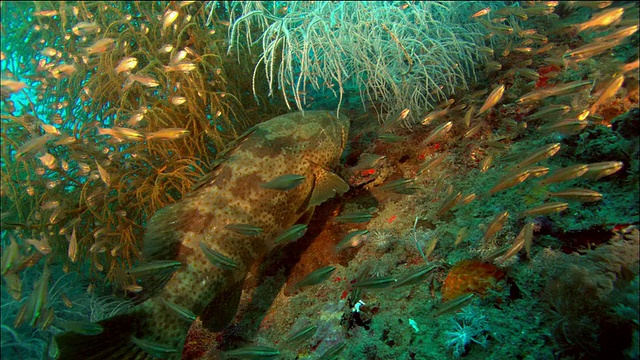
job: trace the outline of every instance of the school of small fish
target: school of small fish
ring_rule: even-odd
[[[116,358],[131,353],[140,358],[180,358],[190,326],[197,318],[216,331],[224,329],[235,317],[247,274],[275,249],[280,249],[308,236],[313,209],[353,187],[365,187],[381,199],[436,193],[429,208],[413,208],[411,241],[426,263],[389,275],[368,269],[349,275],[349,301],[358,304],[367,292],[409,287],[437,277],[444,265],[432,261],[447,241],[441,235],[419,238],[419,222],[446,222],[460,208],[506,194],[523,194],[518,212],[494,208],[482,226],[480,239],[471,240],[469,226],[454,229],[451,245],[458,250],[475,241],[483,247],[485,261],[501,265],[512,263],[521,252],[531,259],[536,217],[568,213],[584,204],[596,206],[608,196],[595,183],[622,170],[628,162],[622,158],[557,166],[544,165],[569,150],[565,138],[580,137],[598,125],[610,126],[612,103],[621,104],[633,82],[637,83],[638,60],[606,67],[596,76],[572,75],[638,36],[637,5],[600,1],[567,3],[564,7],[590,7],[593,14],[584,22],[566,25],[556,10],[558,1],[526,1],[517,6],[479,8],[468,18],[488,34],[479,50],[487,60],[478,66],[491,81],[486,88],[463,92],[428,109],[398,109],[385,115],[371,140],[374,145],[343,172],[332,173],[347,145],[350,120],[325,111],[286,114],[258,124],[243,134],[222,134],[233,142],[206,164],[195,160],[225,130],[209,116],[205,130],[190,120],[180,123],[167,121],[177,113],[189,112],[188,119],[214,100],[233,98],[218,81],[207,78],[218,90],[194,94],[188,90],[205,71],[220,77],[223,69],[202,62],[211,55],[191,41],[170,41],[189,30],[193,1],[173,2],[152,20],[157,28],[123,19],[141,34],[156,33],[163,40],[151,49],[134,51],[133,40],[117,38],[114,29],[98,20],[84,4],[32,12],[34,33],[51,31],[56,21],[75,45],[71,48],[42,41],[32,62],[34,73],[2,67],[2,89],[3,158],[18,165],[3,172],[2,194],[28,204],[33,211],[2,212],[3,241],[1,271],[9,295],[17,301],[30,290],[11,325],[45,329],[52,326],[65,331],[48,345],[49,355],[63,359]],[[69,309],[75,306],[69,294],[51,291],[53,259],[61,253],[66,273],[86,264],[91,272],[118,283],[117,291],[137,304],[131,310],[97,323],[62,319],[52,303],[55,297]],[[343,232],[335,236],[330,252],[337,258],[352,256],[377,236],[371,226],[382,215],[383,202],[375,207],[343,210],[328,221]],[[464,191],[437,177],[441,169],[452,167],[453,155],[440,147],[453,141],[484,143],[471,149],[469,163],[479,171],[477,185]],[[345,273],[337,263],[325,263],[290,285],[295,293],[309,292]],[[223,358],[273,358],[281,355],[282,347],[249,345],[225,352]],[[412,158],[419,158],[412,171],[395,172],[384,149],[414,147]],[[290,332],[282,342],[287,346],[302,345],[322,330],[318,322]],[[432,312],[435,317],[461,310],[479,296],[471,292],[443,303]],[[109,90],[94,87],[89,77],[77,82],[78,73],[91,73],[105,64],[110,70],[90,75],[118,84]],[[89,105],[98,100],[132,103],[98,114]],[[158,160],[159,148],[175,155],[180,148],[191,148],[189,157]],[[23,270],[34,267],[43,268],[36,282],[22,284]],[[320,359],[338,358],[349,339],[328,348]],[[526,137],[548,139],[527,150],[514,144]],[[109,120],[79,121],[80,110]],[[144,195],[158,183],[166,184],[168,191]],[[218,106],[213,115],[231,117],[229,108]],[[534,25],[545,22],[557,23],[544,33]],[[145,166],[155,177],[143,178],[135,174]],[[113,329],[129,324],[129,329],[116,336]],[[592,185],[563,186],[577,179]],[[568,46],[570,37],[588,39]],[[33,103],[15,99],[33,94]],[[162,60],[151,64],[147,51]],[[132,214],[145,219],[144,224],[132,221]],[[128,206],[135,202],[142,204],[133,213]],[[73,78],[78,89],[65,90]],[[409,2],[396,8],[411,11]],[[518,235],[505,241],[506,232]]]

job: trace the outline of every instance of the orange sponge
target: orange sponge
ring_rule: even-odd
[[[495,287],[498,281],[505,277],[505,273],[493,264],[487,263],[477,260],[464,260],[459,262],[451,268],[445,280],[441,290],[443,301],[448,301],[462,295],[473,292],[479,295],[483,295],[487,289]]]

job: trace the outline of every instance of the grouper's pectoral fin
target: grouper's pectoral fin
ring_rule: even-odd
[[[212,331],[220,331],[226,328],[231,323],[235,316],[238,308],[242,292],[244,282],[244,278],[242,280],[230,285],[223,291],[218,294],[205,308],[200,315],[200,318],[204,327]]]
[[[315,172],[314,186],[308,205],[310,207],[316,206],[337,195],[341,195],[349,190],[349,185],[336,174],[322,167],[318,166]]]

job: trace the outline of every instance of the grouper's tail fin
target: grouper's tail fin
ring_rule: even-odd
[[[124,314],[100,321],[96,323],[102,327],[98,334],[92,335],[79,331],[77,332],[69,331],[55,337],[60,353],[59,360],[92,359],[138,359],[144,353],[131,339],[141,327],[142,321],[139,314],[132,313],[130,314]]]
[[[96,323],[102,328],[99,334],[89,335],[82,333],[69,331],[56,337],[56,342],[59,349],[59,360],[74,360],[78,359],[89,360],[136,360],[166,358],[179,358],[182,349],[172,348],[143,339],[144,335],[153,332],[145,328],[148,324],[145,320],[146,314],[140,311],[119,315],[100,321]]]

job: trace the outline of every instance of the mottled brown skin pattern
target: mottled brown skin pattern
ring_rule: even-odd
[[[293,225],[307,209],[305,205],[313,189],[316,179],[322,172],[321,167],[328,169],[336,166],[346,143],[350,121],[345,117],[336,118],[334,113],[323,111],[306,111],[303,117],[301,112],[283,115],[258,125],[251,134],[227,155],[228,159],[213,171],[217,173],[205,184],[166,210],[176,215],[177,235],[182,239],[177,259],[187,265],[175,273],[157,296],[150,299],[141,305],[145,312],[150,312],[147,328],[153,329],[155,334],[144,338],[178,348],[179,353],[191,323],[180,318],[162,303],[159,296],[189,309],[197,315],[207,306],[218,293],[235,284],[240,284],[253,264],[266,256],[274,246],[272,241],[283,230]],[[260,187],[260,183],[269,181],[276,177],[290,173],[304,175],[307,179],[296,188],[286,191],[271,190]],[[223,270],[210,263],[200,249],[200,241],[239,264],[236,270]],[[226,229],[225,224],[244,223],[260,227],[265,232],[258,236],[245,236]]]

